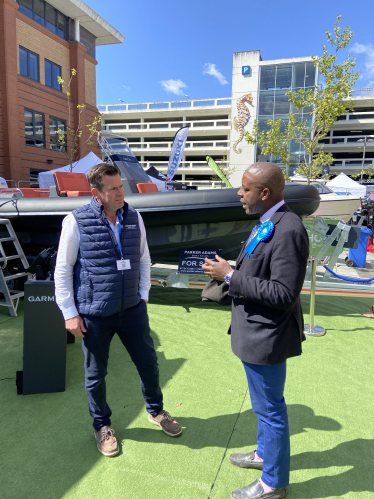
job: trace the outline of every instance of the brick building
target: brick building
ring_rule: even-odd
[[[69,146],[59,144],[56,130],[65,130],[68,123],[67,85],[61,86],[58,81],[59,75],[68,83],[72,68],[77,70],[76,76],[72,78],[71,89],[72,127],[76,126],[78,118],[77,104],[85,104],[81,117],[84,132],[80,140],[80,146],[86,141],[87,125],[99,114],[96,105],[96,69],[95,46],[122,42],[124,37],[81,0],[4,0],[0,0],[0,178],[29,182],[39,171],[53,169],[63,166],[69,162],[67,156]],[[80,151],[85,155],[91,150],[100,155],[96,142]]]

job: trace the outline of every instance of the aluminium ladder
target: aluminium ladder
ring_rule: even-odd
[[[0,219],[0,232],[2,232],[3,225],[7,229],[8,237],[0,237],[0,290],[3,294],[5,299],[5,303],[0,302],[0,306],[4,306],[8,307],[11,316],[16,317],[17,315],[17,310],[20,298],[24,296],[24,292],[10,290],[8,286],[8,281],[14,280],[23,277],[31,275],[26,271],[4,276],[4,271],[9,260],[13,260],[20,259],[24,268],[25,269],[29,268],[29,265],[22,248],[11,223],[9,219]],[[7,256],[2,245],[5,242],[12,242],[17,253],[13,255]]]

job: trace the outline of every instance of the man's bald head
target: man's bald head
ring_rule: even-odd
[[[285,185],[285,179],[282,170],[275,163],[261,162],[257,162],[248,167],[244,175],[248,173],[250,176],[252,181],[260,188],[267,188],[270,192],[270,197],[272,200],[277,202],[283,199],[283,192]]]
[[[283,191],[285,184],[285,180],[281,169],[276,165],[272,163],[259,162],[251,165],[245,172],[242,179],[242,185],[238,192],[242,203],[247,215],[259,214],[261,215],[265,213],[276,204],[283,200]]]

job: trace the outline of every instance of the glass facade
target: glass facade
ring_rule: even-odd
[[[58,79],[59,75],[61,78],[61,68],[59,65],[55,64],[52,62],[45,59],[45,85],[61,91],[62,89],[61,85],[59,84]]]
[[[39,82],[39,56],[36,54],[20,46],[19,49],[19,64],[20,74]]]
[[[50,148],[53,150],[62,151],[66,151],[66,144],[61,144],[58,139],[59,135],[63,135],[66,142],[65,132],[66,130],[66,122],[63,120],[49,116],[50,140]],[[61,132],[58,131],[61,130]]]
[[[283,131],[288,124],[288,112],[295,112],[299,120],[306,121],[311,124],[312,120],[311,110],[306,108],[302,110],[293,109],[286,94],[287,90],[293,90],[313,88],[317,81],[317,76],[316,69],[313,62],[305,62],[301,63],[283,64],[275,65],[261,66],[260,77],[258,108],[258,112],[259,130],[269,130],[267,123],[269,119],[276,120],[281,117]],[[290,147],[290,151],[296,157],[293,157],[294,166],[303,159],[304,153],[299,143],[291,140]],[[257,154],[257,160],[270,161],[278,164],[279,160],[275,157],[269,156],[262,156],[259,148]]]
[[[25,129],[25,143],[28,145],[35,146],[40,148],[44,148],[44,118],[43,114],[29,109],[24,109]]]
[[[19,10],[24,14],[57,35],[66,40],[68,40],[68,18],[59,11],[43,0],[16,0],[19,4]]]

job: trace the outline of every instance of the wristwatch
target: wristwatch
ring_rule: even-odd
[[[231,278],[234,272],[234,270],[231,271],[231,272],[227,274],[224,278],[224,280],[226,284],[230,284]]]

